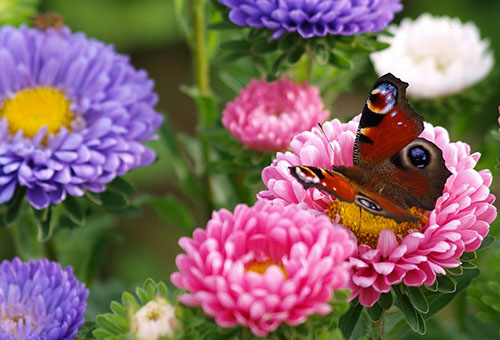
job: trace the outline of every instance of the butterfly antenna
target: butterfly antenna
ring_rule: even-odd
[[[326,134],[321,123],[319,122],[318,121],[318,125],[325,138],[325,139],[327,142],[327,143],[332,151],[332,155],[336,154],[335,153],[335,152],[332,145],[331,144],[331,143]]]

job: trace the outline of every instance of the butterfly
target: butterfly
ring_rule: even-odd
[[[408,84],[389,73],[378,78],[370,91],[362,113],[357,131],[353,153],[353,167],[334,166],[330,169],[308,166],[290,166],[291,173],[305,188],[314,187],[327,193],[342,201],[352,202],[373,214],[390,218],[399,223],[406,221],[415,222],[420,219],[408,209],[414,206],[426,210],[433,210],[437,200],[442,194],[446,180],[451,174],[445,165],[441,150],[431,142],[418,137],[423,130],[423,117],[412,108],[405,95]]]

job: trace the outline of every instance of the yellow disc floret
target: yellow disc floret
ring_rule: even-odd
[[[0,108],[0,118],[4,117],[8,120],[10,133],[14,134],[19,130],[23,131],[24,136],[31,138],[44,126],[48,126],[47,134],[56,134],[63,126],[69,129],[74,116],[70,109],[70,103],[63,92],[54,88],[48,87],[38,87],[21,90],[12,98],[5,99]]]
[[[406,236],[410,230],[418,230],[427,222],[427,218],[424,214],[425,210],[413,207],[409,209],[411,213],[420,218],[418,222],[404,222],[398,223],[393,219],[373,214],[353,203],[337,201],[336,199],[330,206],[327,211],[328,216],[335,221],[339,219],[338,223],[342,224],[352,231],[356,237],[358,244],[366,244],[373,248],[377,247],[377,242],[381,231],[385,229],[390,229],[397,235]]]
[[[263,275],[269,266],[273,265],[277,265],[281,270],[282,271],[285,278],[286,279],[288,279],[288,276],[284,267],[282,264],[277,264],[270,260],[262,262],[260,262],[254,261],[256,262],[251,263],[246,269],[247,272],[252,271],[257,273]]]

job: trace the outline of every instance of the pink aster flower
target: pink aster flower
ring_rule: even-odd
[[[335,225],[325,216],[313,213],[303,206],[268,202],[259,202],[253,207],[238,205],[233,213],[224,209],[214,212],[205,229],[195,229],[192,238],[181,238],[179,243],[186,253],[177,256],[176,263],[180,271],[172,274],[171,281],[179,288],[186,289],[188,293],[180,296],[179,301],[190,306],[201,306],[206,314],[213,317],[220,327],[229,327],[240,325],[250,328],[255,335],[263,336],[273,331],[283,322],[293,326],[303,323],[310,314],[327,314],[332,311],[329,303],[334,289],[347,288],[350,276],[348,258],[353,252],[356,246],[351,234],[345,228]]]
[[[411,225],[404,233],[394,232],[391,226],[380,225],[373,244],[369,245],[360,242],[359,225],[351,228],[358,238],[358,250],[350,259],[353,269],[351,288],[353,292],[352,298],[359,296],[360,303],[365,306],[372,306],[382,293],[389,291],[391,286],[402,282],[408,286],[433,285],[437,274],[446,275],[445,269],[457,267],[461,264],[459,258],[465,252],[475,251],[489,231],[489,225],[496,217],[496,209],[492,204],[495,199],[489,190],[492,180],[492,176],[489,170],[476,171],[474,168],[480,156],[478,152],[471,155],[469,146],[461,142],[451,143],[446,129],[425,124],[425,128],[420,137],[433,142],[442,150],[446,166],[452,174],[447,180],[441,197],[437,200],[434,210],[427,213],[423,222],[416,227]],[[291,176],[288,167],[294,165],[307,165],[328,168],[334,165],[351,166],[354,141],[359,120],[359,116],[345,125],[336,120],[326,122],[323,126],[326,136],[317,128],[297,135],[291,143],[291,152],[279,153],[272,165],[264,169],[262,176],[267,189],[258,195],[261,200],[271,200],[289,204],[302,203],[319,212],[328,213],[337,200],[315,188],[306,189]]]
[[[233,102],[229,102],[223,112],[222,123],[238,140],[250,149],[262,151],[273,151],[286,149],[294,135],[305,130],[309,130],[319,122],[325,121],[329,116],[329,111],[323,109],[323,103],[320,97],[318,88],[305,84],[299,85],[292,81],[282,78],[274,82],[268,83],[263,79],[259,80],[253,79],[248,86],[240,91],[240,95]]]

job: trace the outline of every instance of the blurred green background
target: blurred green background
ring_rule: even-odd
[[[64,16],[66,24],[75,31],[82,31],[91,37],[113,44],[119,52],[129,54],[135,67],[146,69],[155,82],[160,99],[157,109],[168,115],[176,129],[193,134],[196,121],[195,104],[178,89],[183,84],[192,84],[190,53],[175,17],[174,0],[42,0],[39,5],[42,12],[57,12]],[[146,207],[141,217],[114,217],[97,223],[108,223],[119,237],[105,252],[105,262],[99,274],[100,279],[94,285],[92,294],[91,313],[97,312],[123,289],[141,284],[147,276],[168,281],[170,273],[175,269],[174,259],[179,250],[177,241],[184,231],[162,222],[152,208]],[[403,1],[405,8],[397,17],[396,22],[407,16],[414,18],[425,12],[437,15],[446,15],[459,18],[463,21],[473,21],[479,26],[482,36],[489,38],[496,57],[500,55],[500,30],[497,17],[500,12],[500,0],[417,0]],[[171,166],[159,140],[151,144],[158,150],[159,160],[150,167],[136,170],[127,176],[135,185],[138,192],[155,194],[160,196],[173,191]],[[367,88],[365,80],[358,80],[352,93],[342,95],[328,105],[336,116],[347,117],[360,111],[364,103]],[[485,106],[478,128],[487,131],[498,127],[496,123],[500,101],[500,83],[491,83],[496,95]],[[448,309],[439,314],[438,321],[442,330],[461,330],[452,311]],[[9,258],[13,253],[7,242],[1,242],[0,258]],[[444,335],[431,326],[426,339],[441,339]],[[8,235],[0,229],[0,240],[6,240]],[[466,140],[474,148],[475,140]],[[466,335],[454,334],[459,338]],[[494,69],[499,70],[498,63]],[[374,82],[369,78],[368,83]],[[84,237],[84,232],[79,236]]]

